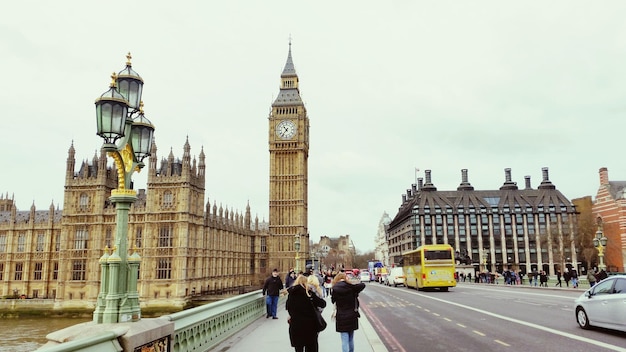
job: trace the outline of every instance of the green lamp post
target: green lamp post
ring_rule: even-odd
[[[597,230],[595,236],[593,240],[594,247],[598,249],[598,257],[599,261],[598,268],[599,271],[606,270],[606,266],[604,262],[604,250],[607,245],[608,240],[606,236],[604,236],[603,232],[603,228],[602,219],[598,217],[597,220]]]
[[[118,176],[118,187],[112,190],[110,200],[116,206],[116,221],[115,244],[112,249],[106,248],[100,260],[101,270],[101,284],[93,319],[97,323],[115,323],[141,320],[141,315],[137,285],[138,270],[141,259],[135,248],[129,256],[128,241],[128,224],[130,207],[137,199],[136,191],[132,189],[131,176],[135,171],[139,172],[144,166],[143,160],[150,155],[154,131],[154,127],[144,115],[142,97],[143,79],[132,69],[130,52],[127,56],[126,68],[117,74],[113,73],[109,90],[96,99],[96,111],[97,133],[104,141],[102,148],[114,160]]]
[[[295,260],[295,272],[299,274],[300,268],[300,264],[299,266],[300,258],[300,248],[301,244],[300,239],[300,235],[298,234],[297,233],[294,237]]]

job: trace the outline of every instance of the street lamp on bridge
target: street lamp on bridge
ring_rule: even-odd
[[[153,137],[154,127],[144,115],[142,97],[143,79],[132,69],[130,52],[127,56],[126,67],[117,74],[113,73],[109,90],[96,99],[97,134],[105,140],[102,149],[114,160],[117,171],[118,181],[117,188],[111,191],[110,201],[116,206],[116,221],[115,244],[112,249],[106,247],[100,261],[101,269],[101,284],[93,317],[94,323],[115,323],[141,320],[141,315],[137,285],[139,266],[141,259],[133,245],[131,256],[128,252],[128,224],[130,207],[137,200],[137,193],[132,188],[131,176],[135,171],[139,172],[144,166],[143,160],[150,155]]]
[[[299,253],[301,244],[300,241],[300,235],[298,234],[297,233],[294,237],[295,260],[295,272],[298,273],[300,272],[300,268],[299,264],[300,258]]]
[[[487,263],[488,255],[487,249],[483,248],[482,258],[484,270],[486,272],[488,271],[487,267]]]
[[[603,233],[603,227],[602,220],[599,216],[597,219],[597,224],[598,226],[595,237],[593,240],[594,247],[598,249],[598,256],[599,262],[598,267],[599,271],[606,270],[606,266],[604,263],[604,250],[607,244],[608,239]]]

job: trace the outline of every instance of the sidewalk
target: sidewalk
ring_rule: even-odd
[[[279,320],[267,319],[263,316],[239,332],[213,348],[211,351],[220,352],[261,351],[284,352],[293,352],[294,348],[290,344],[287,320],[288,315],[285,309],[285,299],[280,299],[277,313]],[[384,352],[388,351],[369,322],[362,310],[359,322],[359,329],[355,331],[354,336],[355,350],[361,352]],[[330,297],[326,297],[327,306],[322,313],[328,324],[327,328],[320,334],[318,339],[320,351],[341,351],[341,345],[340,334],[335,331],[335,322],[330,319],[333,308]]]

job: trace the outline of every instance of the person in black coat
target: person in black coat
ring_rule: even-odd
[[[277,314],[277,308],[279,297],[280,291],[283,287],[283,283],[279,276],[278,269],[274,268],[272,274],[265,282],[262,291],[263,294],[266,298],[266,318],[272,317],[274,319],[278,319]]]
[[[299,275],[294,283],[288,290],[288,297],[286,303],[286,308],[289,314],[289,334],[291,346],[294,347],[296,352],[318,352],[318,332],[316,326],[316,314],[313,309],[324,308],[326,305],[326,301],[319,297],[312,291],[310,291],[307,285],[307,278],[303,275]]]
[[[358,311],[359,306],[358,297],[359,293],[365,288],[365,284],[361,282],[356,284],[352,284],[348,282],[345,273],[342,272],[336,275],[333,281],[331,301],[336,304],[336,331],[341,334],[342,348],[342,352],[354,352],[354,331],[358,329],[358,319],[360,315]]]

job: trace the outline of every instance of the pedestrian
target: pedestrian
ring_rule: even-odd
[[[547,273],[543,270],[542,270],[540,274],[540,287],[548,287],[547,283],[548,279]]]
[[[566,283],[567,288],[569,288],[569,282],[571,278],[571,276],[568,270],[566,270],[563,275],[564,282]]]
[[[294,283],[288,290],[288,297],[286,303],[286,309],[289,314],[288,322],[289,324],[289,335],[291,346],[298,352],[318,352],[319,348],[318,343],[318,339],[317,318],[314,309],[323,309],[326,305],[326,301],[317,295],[314,291],[309,289],[307,276],[299,275]],[[309,282],[318,281],[315,277],[310,276],[311,280]]]
[[[562,279],[561,271],[559,270],[558,269],[556,274],[557,276],[557,283],[554,285],[557,286],[562,287],[562,281],[561,277]]]
[[[536,268],[534,269],[532,273],[532,282],[534,286],[537,286],[537,283],[539,279],[539,275],[540,275]]]
[[[599,282],[607,278],[608,276],[605,270],[603,269],[601,269],[597,275],[597,280],[595,281]]]
[[[334,276],[331,271],[332,270],[327,270],[324,276],[324,285],[323,285],[325,289],[325,296],[331,296],[332,282]]]
[[[578,288],[578,275],[576,270],[574,268],[571,272],[571,276],[572,286],[574,288]]]
[[[587,274],[587,279],[591,288],[592,287],[596,284],[596,278],[595,274],[593,270],[589,270]]]
[[[323,298],[324,296],[324,292],[321,287],[319,283],[318,277],[314,275],[310,275],[307,279],[307,284],[309,291],[311,291],[315,293],[318,297]]]
[[[272,272],[271,276],[267,278],[265,282],[263,287],[262,292],[266,299],[266,318],[272,317],[274,319],[278,319],[277,314],[277,308],[279,297],[280,292],[283,287],[282,279],[280,279],[278,269],[274,268]]]
[[[285,288],[288,288],[292,286],[297,276],[293,268],[289,270],[289,271],[285,278]]]
[[[358,329],[358,318],[360,317],[358,296],[361,291],[365,288],[365,284],[361,282],[354,284],[348,282],[345,273],[338,273],[333,280],[333,290],[331,300],[336,306],[336,314],[335,318],[336,324],[336,331],[340,333],[342,345],[342,352],[354,352],[354,331]]]

